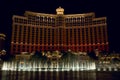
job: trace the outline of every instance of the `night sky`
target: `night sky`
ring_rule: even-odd
[[[6,34],[6,49],[9,50],[10,46],[11,37],[12,21],[12,16],[15,15],[24,15],[25,10],[26,11],[30,11],[44,13],[56,14],[56,13],[55,9],[59,7],[60,6],[65,9],[65,14],[75,14],[84,13],[95,12],[97,18],[98,17],[102,17],[106,16],[107,17],[108,31],[108,35],[110,51],[115,51],[120,52],[120,30],[119,32],[120,26],[120,12],[120,8],[119,0],[115,1],[117,0],[1,0],[0,3],[0,33],[2,33]]]

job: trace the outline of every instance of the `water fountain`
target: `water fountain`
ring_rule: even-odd
[[[32,59],[27,59],[26,56],[28,57],[31,56],[25,53],[18,56],[20,56],[19,58],[17,55],[17,59],[15,59],[11,61],[7,61],[3,62],[2,70],[13,71],[79,71],[90,70],[94,70],[96,69],[96,65],[94,60],[93,60],[88,56],[85,54],[76,54],[69,51],[69,52],[65,54],[62,54],[58,51],[56,51],[51,53],[49,52],[48,52],[42,56],[38,58],[36,57],[30,58]],[[48,58],[45,58],[46,57]]]
[[[47,62],[43,63],[40,61],[41,62],[29,61],[24,61],[26,62],[21,61],[17,62],[18,61],[14,61],[10,62],[4,62],[2,68],[2,70],[11,71],[68,71],[72,70],[73,71],[77,71],[82,70],[80,71],[85,70],[95,70],[96,69],[95,64],[95,62],[91,62],[93,61],[89,62],[87,61],[83,62],[79,63],[81,62],[67,63],[63,62],[61,63],[57,63],[59,62],[55,63],[47,64]]]

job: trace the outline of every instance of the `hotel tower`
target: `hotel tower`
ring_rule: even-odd
[[[12,19],[13,21],[12,27],[11,54],[14,54],[24,52],[43,51],[56,51],[54,50],[63,51],[68,51],[66,50],[76,51],[89,52],[93,50],[97,49],[101,51],[108,51],[108,41],[106,17],[102,17],[96,18],[94,13],[93,12],[81,14],[64,14],[64,9],[60,7],[56,9],[56,14],[37,13],[38,12],[25,11],[24,16],[13,15]]]

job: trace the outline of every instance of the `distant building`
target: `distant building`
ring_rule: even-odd
[[[54,60],[58,61],[62,56],[62,54],[58,51],[54,51],[53,53],[47,52],[46,57],[50,60]]]
[[[95,50],[95,49],[108,51],[108,41],[106,17],[102,17],[98,18],[95,17],[95,13],[91,12],[92,13],[76,14],[64,14],[64,9],[60,7],[56,9],[57,14],[52,14],[40,13],[28,11],[25,12],[24,16],[22,16],[14,15],[12,19],[13,19],[12,33],[11,48],[11,52],[12,54],[24,52],[30,52],[30,53],[34,51],[57,51],[55,50],[62,51],[66,51],[70,49],[70,50],[75,51],[81,51],[83,52]]]
[[[32,54],[25,52],[20,53],[22,54],[16,54],[15,57],[16,60],[24,60],[22,61],[26,60],[29,60],[31,58]]]
[[[1,34],[0,32],[0,53],[3,49],[4,51],[5,45],[5,39],[6,35],[5,34]]]

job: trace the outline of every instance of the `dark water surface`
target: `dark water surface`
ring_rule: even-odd
[[[31,71],[24,71],[26,72],[22,71],[0,71],[0,80],[120,80],[120,72],[104,72],[88,71],[58,71],[60,72],[55,71],[51,72],[53,71],[45,72],[39,72],[35,71],[37,72]]]

